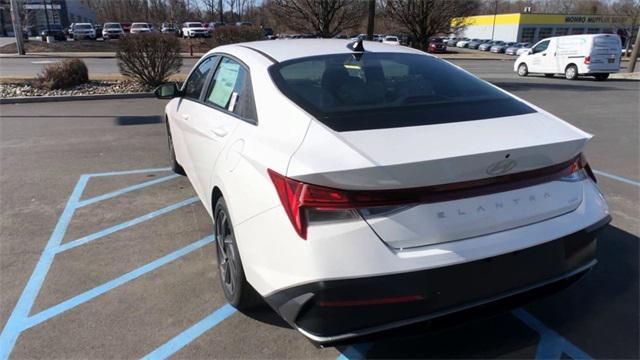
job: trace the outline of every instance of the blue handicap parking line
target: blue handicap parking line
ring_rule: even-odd
[[[235,308],[228,304],[226,304],[203,319],[178,335],[145,356],[141,359],[148,360],[158,360],[165,359],[174,354],[210,329],[214,327],[237,311]]]
[[[167,176],[156,179],[151,180],[141,183],[127,187],[105,194],[101,195],[88,199],[80,201],[77,205],[78,208],[109,199],[114,197],[146,187],[157,184],[180,177],[181,175],[173,174]]]
[[[73,190],[61,215],[25,287],[0,335],[0,360],[8,359],[20,334],[24,331],[107,292],[207,245],[215,240],[212,236],[208,236],[103,284],[42,311],[32,316],[29,315],[56,254],[79,246],[185,206],[197,201],[197,197],[192,197],[136,218],[108,228],[67,243],[61,244],[76,209],[124,194],[176,178],[178,175],[171,175],[130,186],[85,200],[80,200],[89,180],[94,177],[113,176],[168,171],[170,168],[155,168],[112,172],[98,173],[81,175]]]
[[[193,203],[197,201],[197,197],[192,197],[182,201],[154,211],[136,218],[124,222],[102,230],[72,241],[60,245],[52,250],[56,253],[58,253],[71,249],[89,242],[106,236],[132,226],[139,224],[143,222]]]

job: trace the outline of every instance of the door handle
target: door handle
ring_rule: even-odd
[[[190,117],[189,115],[182,115],[182,119],[186,121],[188,121]]]
[[[226,136],[228,132],[224,128],[218,127],[216,128],[211,129],[211,133],[212,132],[217,136],[222,137]]]
[[[545,53],[543,53],[542,56],[547,56],[547,54]]]

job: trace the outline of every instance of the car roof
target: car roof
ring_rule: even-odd
[[[353,53],[347,46],[353,40],[343,39],[292,39],[290,40],[268,40],[242,43],[224,46],[224,48],[233,47],[239,47],[250,48],[264,54],[273,59],[279,62],[300,58],[325,55],[336,54]],[[366,52],[409,53],[431,56],[421,51],[402,46],[395,46],[373,41],[364,41],[363,45]]]

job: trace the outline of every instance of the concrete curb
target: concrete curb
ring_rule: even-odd
[[[82,95],[45,96],[30,96],[26,97],[4,98],[0,99],[0,104],[16,104],[31,103],[54,102],[90,100],[128,99],[141,98],[152,98],[156,95],[152,93],[125,93],[121,94],[104,94]]]

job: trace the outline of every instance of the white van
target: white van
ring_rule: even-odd
[[[621,41],[618,35],[610,34],[591,34],[587,35],[575,35],[547,38],[538,42],[528,51],[518,57],[514,64],[514,71],[521,76],[525,76],[530,73],[542,73],[551,78],[554,74],[564,74],[566,78],[571,80],[575,79],[580,75],[590,75],[601,81],[607,79],[610,73],[614,73],[619,71],[621,55]]]

